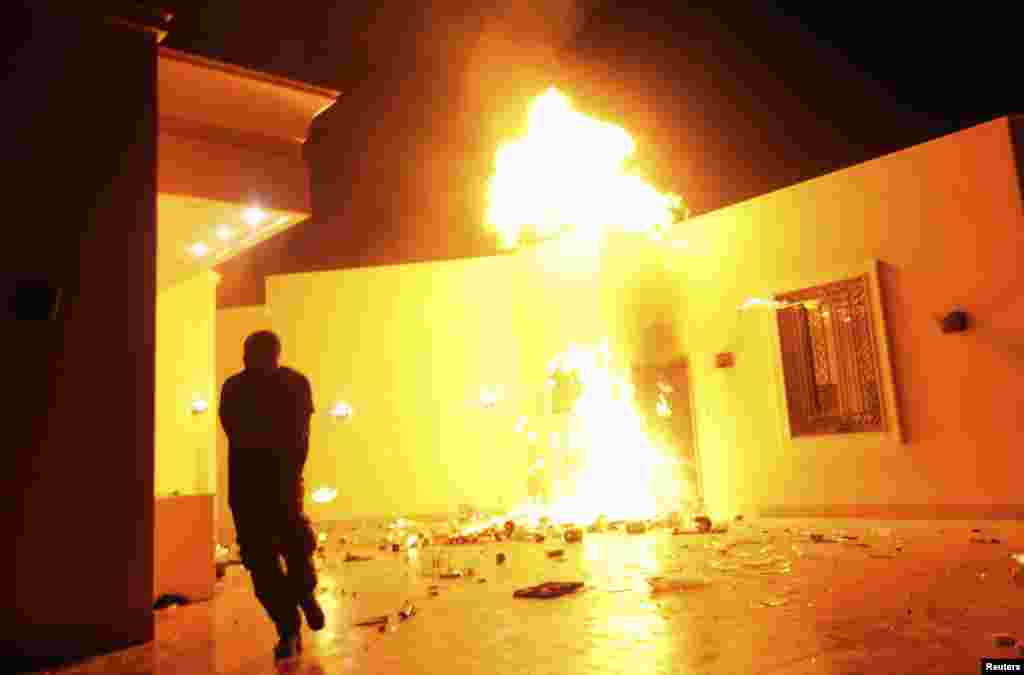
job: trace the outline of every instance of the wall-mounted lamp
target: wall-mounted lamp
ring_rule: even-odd
[[[970,320],[968,313],[959,309],[950,312],[939,320],[940,328],[943,333],[953,333],[966,331],[969,326]]]
[[[482,407],[487,408],[492,408],[501,400],[502,394],[500,388],[488,387],[482,387],[480,391],[479,399]]]
[[[209,405],[208,401],[202,398],[197,398],[192,401],[191,410],[194,415],[205,413],[209,409]]]
[[[336,403],[330,411],[330,415],[337,420],[350,420],[354,412],[351,405],[343,401]]]
[[[330,487],[324,486],[313,491],[310,498],[316,503],[324,504],[329,503],[335,499],[337,495],[337,489]]]
[[[735,362],[735,357],[733,352],[723,352],[715,355],[715,368],[730,368],[734,366]]]

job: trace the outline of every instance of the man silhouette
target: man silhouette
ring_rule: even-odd
[[[229,503],[235,523],[242,562],[252,577],[255,594],[277,628],[280,640],[274,651],[275,659],[289,658],[302,650],[300,606],[311,629],[323,629],[325,617],[314,595],[317,582],[312,556],[316,548],[316,538],[303,508],[304,489],[302,475],[308,452],[309,421],[314,409],[309,380],[299,372],[279,365],[281,347],[279,338],[271,331],[259,331],[247,337],[244,343],[244,370],[226,379],[222,388],[219,409],[220,420],[229,441]],[[280,560],[283,556],[288,572],[282,570]]]

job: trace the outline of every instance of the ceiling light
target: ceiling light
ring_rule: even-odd
[[[197,242],[190,247],[192,254],[198,257],[205,256],[209,251],[208,246],[203,242]]]
[[[216,231],[217,237],[223,241],[225,241],[231,238],[234,233],[228,225],[219,225]]]
[[[254,227],[259,226],[267,220],[268,214],[263,210],[257,207],[248,207],[243,213],[243,218],[247,224]]]

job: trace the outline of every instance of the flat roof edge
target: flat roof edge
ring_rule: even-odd
[[[216,70],[245,79],[261,81],[280,87],[299,91],[326,99],[325,103],[332,102],[340,96],[340,92],[335,90],[268,73],[239,66],[225,62],[174,49],[162,45],[158,47],[159,56],[192,64],[207,69]]]

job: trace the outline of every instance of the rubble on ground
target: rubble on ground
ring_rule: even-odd
[[[538,585],[516,590],[513,594],[514,598],[529,598],[548,599],[570,594],[574,593],[583,588],[584,582],[548,582]]]

